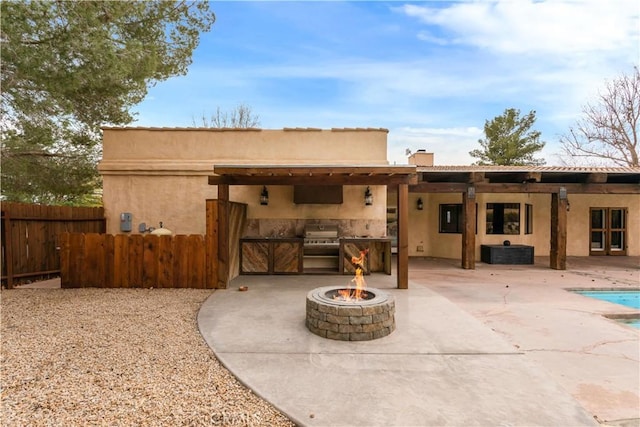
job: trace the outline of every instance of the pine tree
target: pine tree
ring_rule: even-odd
[[[474,164],[481,165],[531,165],[536,166],[545,164],[544,159],[537,159],[533,156],[544,147],[545,142],[540,141],[541,132],[530,130],[536,120],[535,111],[530,111],[525,117],[520,117],[520,110],[511,108],[505,110],[504,115],[496,116],[492,121],[486,120],[484,128],[485,138],[478,141],[482,148],[473,150],[469,154],[473,157],[480,159]]]

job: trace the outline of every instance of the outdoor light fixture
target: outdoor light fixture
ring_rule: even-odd
[[[567,191],[566,187],[560,187],[559,190],[559,199],[564,200],[568,199],[567,198]]]
[[[561,187],[560,186],[558,195],[560,200],[566,200],[567,205],[566,206],[566,210],[567,212],[570,211],[570,204],[568,198],[567,190],[566,187]]]
[[[367,188],[364,195],[365,205],[367,205],[368,206],[373,204],[373,195],[371,192],[370,187],[367,187]]]
[[[470,199],[475,199],[475,187],[471,186],[467,188],[467,197]]]
[[[263,188],[260,195],[260,204],[263,205],[268,205],[269,199],[269,195],[266,186],[263,186]]]
[[[423,202],[421,198],[418,198],[417,201],[417,210],[423,210],[424,207]]]

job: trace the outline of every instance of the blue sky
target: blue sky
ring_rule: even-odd
[[[640,3],[635,0],[581,0],[563,1],[497,0],[493,1],[429,1],[417,2],[383,1],[211,2],[218,19],[209,33],[203,35],[187,75],[169,79],[151,88],[146,99],[134,109],[137,119],[133,126],[191,126],[200,116],[213,114],[219,106],[222,111],[231,111],[241,103],[250,107],[266,130],[287,127],[379,127],[388,129],[388,159],[392,163],[406,163],[405,149],[434,151],[436,164],[465,165],[475,161],[468,154],[483,136],[483,124],[508,108],[520,108],[522,115],[534,109],[538,118],[533,129],[540,130],[547,144],[541,155],[549,165],[560,165],[558,139],[581,115],[582,106],[596,98],[610,80],[640,64]]]

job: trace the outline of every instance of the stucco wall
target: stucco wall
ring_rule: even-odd
[[[549,256],[550,248],[550,214],[551,196],[547,194],[480,194],[476,198],[478,214],[476,241],[476,260],[480,260],[480,244],[502,244],[503,240],[508,240],[513,244],[524,244],[534,246],[536,256]],[[458,194],[424,194],[410,193],[409,198],[409,256],[429,256],[456,259],[461,259],[461,234],[439,233],[439,204],[462,204],[462,196]],[[632,237],[640,234],[640,195],[569,195],[570,209],[567,215],[567,256],[589,256],[589,246],[590,207],[628,207],[627,230],[628,255],[640,256],[640,241]],[[486,203],[502,203],[520,203],[520,235],[486,234]],[[525,204],[533,205],[534,217],[532,234],[524,234]],[[416,206],[418,197],[422,198],[424,210],[418,211]]]
[[[628,208],[627,227],[627,242],[628,244],[627,255],[637,256],[640,255],[640,239],[636,238],[640,235],[640,195],[572,195],[570,194],[568,198],[570,205],[570,210],[568,213],[568,245],[567,250],[568,254],[579,256],[585,256],[589,255],[589,242],[590,208]]]
[[[387,165],[387,129],[337,129],[251,130],[135,128],[104,128],[103,133],[103,158],[98,168],[103,178],[103,197],[108,233],[120,233],[119,215],[124,211],[133,214],[133,233],[137,233],[139,224],[143,222],[154,227],[161,221],[176,234],[203,234],[205,230],[205,200],[217,198],[217,187],[208,185],[207,179],[216,164],[247,164],[274,165],[278,164]],[[269,206],[258,205],[261,186],[233,186],[230,190],[230,200],[248,204],[247,215],[249,219],[310,219],[361,220],[363,229],[366,223],[384,224],[386,216],[386,186],[370,186],[374,196],[374,206],[364,206],[364,192],[367,186],[344,186],[344,204],[334,205],[294,205],[292,186],[269,186]],[[384,227],[377,226],[375,234],[384,233]]]

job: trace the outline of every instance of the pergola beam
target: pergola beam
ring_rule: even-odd
[[[241,176],[237,175],[227,176],[209,176],[208,181],[209,185],[315,185],[384,185],[413,184],[417,183],[417,175],[411,175],[327,175],[312,174],[314,175],[301,175],[271,176],[259,175]]]
[[[573,183],[479,183],[475,185],[476,193],[557,193],[562,186],[574,194],[640,194],[640,185],[636,184],[618,183],[587,183],[583,184]],[[442,182],[440,183],[428,182],[410,186],[410,192],[415,193],[461,193],[467,190],[468,184],[457,182]]]
[[[379,175],[412,174],[416,173],[415,166],[359,165],[351,165],[345,166],[333,165],[262,165],[258,166],[240,165],[214,165],[214,173],[220,175],[238,175],[238,174],[255,176],[274,175],[278,176],[291,174],[296,175],[306,175],[310,174],[319,175],[342,174],[347,175],[351,174],[356,175],[360,174],[365,175]]]

